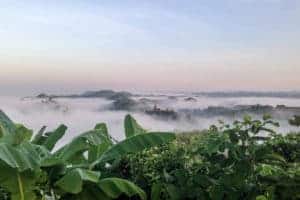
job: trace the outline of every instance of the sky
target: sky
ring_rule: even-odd
[[[35,94],[40,92],[63,93],[71,93],[86,90],[97,89],[136,90],[200,91],[233,90],[300,90],[300,0],[294,0],[105,0],[38,0],[0,0],[0,95],[19,94]]]

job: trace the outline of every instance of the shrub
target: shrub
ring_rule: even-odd
[[[243,121],[237,121],[230,125],[222,123],[219,127],[213,125],[208,131],[198,134],[179,135],[175,141],[171,144],[153,148],[133,155],[126,156],[120,163],[123,163],[119,167],[126,166],[126,173],[119,175],[131,180],[143,188],[151,199],[226,199],[230,200],[235,199],[300,199],[300,186],[299,143],[300,135],[295,133],[284,136],[276,134],[271,128],[279,125],[272,121],[269,116],[265,116],[262,120],[254,120],[247,116]]]

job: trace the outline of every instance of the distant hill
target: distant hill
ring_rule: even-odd
[[[43,93],[40,94],[35,97],[38,98],[103,98],[111,100],[115,100],[120,98],[123,97],[131,97],[132,95],[131,93],[123,91],[118,92],[111,90],[98,90],[94,91],[87,91],[81,94],[62,95],[50,95]]]
[[[220,91],[218,92],[196,92],[192,93],[192,95],[197,96],[214,97],[219,98],[228,98],[251,97],[263,97],[284,98],[300,98],[300,92],[298,91],[279,91],[275,92],[271,91],[262,92],[256,91],[234,91],[230,92]],[[86,91],[80,94],[62,95],[51,95],[43,93],[40,94],[35,97],[40,98],[45,98],[49,97],[54,98],[104,98],[112,100],[120,99],[118,98],[122,97],[126,97],[128,98],[134,96],[166,96],[171,98],[175,98],[171,95],[169,96],[166,94],[147,94],[141,95],[135,94],[125,91],[102,90],[96,90],[94,91]],[[185,98],[188,100],[192,100],[191,98]],[[186,95],[186,97],[190,96]]]
[[[232,92],[197,92],[192,94],[198,96],[217,97],[226,97],[230,98],[239,97],[264,97],[283,98],[300,98],[300,92],[292,91],[284,92],[286,91],[274,92],[269,91],[267,92],[248,91],[236,91]]]

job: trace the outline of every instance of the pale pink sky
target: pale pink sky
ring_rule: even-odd
[[[56,2],[50,1],[41,2],[34,0],[29,0],[25,2],[17,1],[3,2],[0,8],[0,94],[28,94],[42,92],[74,92],[92,89],[159,90],[185,90],[189,91],[212,90],[300,90],[300,61],[299,57],[300,47],[300,1],[292,0],[247,0],[199,1],[192,0],[182,1],[138,1],[131,0],[107,2],[88,0],[80,3],[68,0]]]

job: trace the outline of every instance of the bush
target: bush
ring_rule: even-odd
[[[207,131],[205,131],[200,134],[192,134],[178,135],[176,140],[170,144],[146,150],[137,154],[127,156],[120,161],[121,165],[117,165],[114,169],[116,174],[120,169],[126,169],[124,173],[119,173],[119,176],[129,179],[144,189],[150,199],[211,199],[215,200],[254,199],[274,199],[287,200],[300,199],[300,167],[299,163],[300,139],[300,134],[295,133],[284,136],[276,134],[270,127],[279,125],[266,116],[261,121],[257,120],[253,120],[249,117],[245,117],[244,121],[237,121],[230,125],[222,123],[219,127],[213,126]]]

